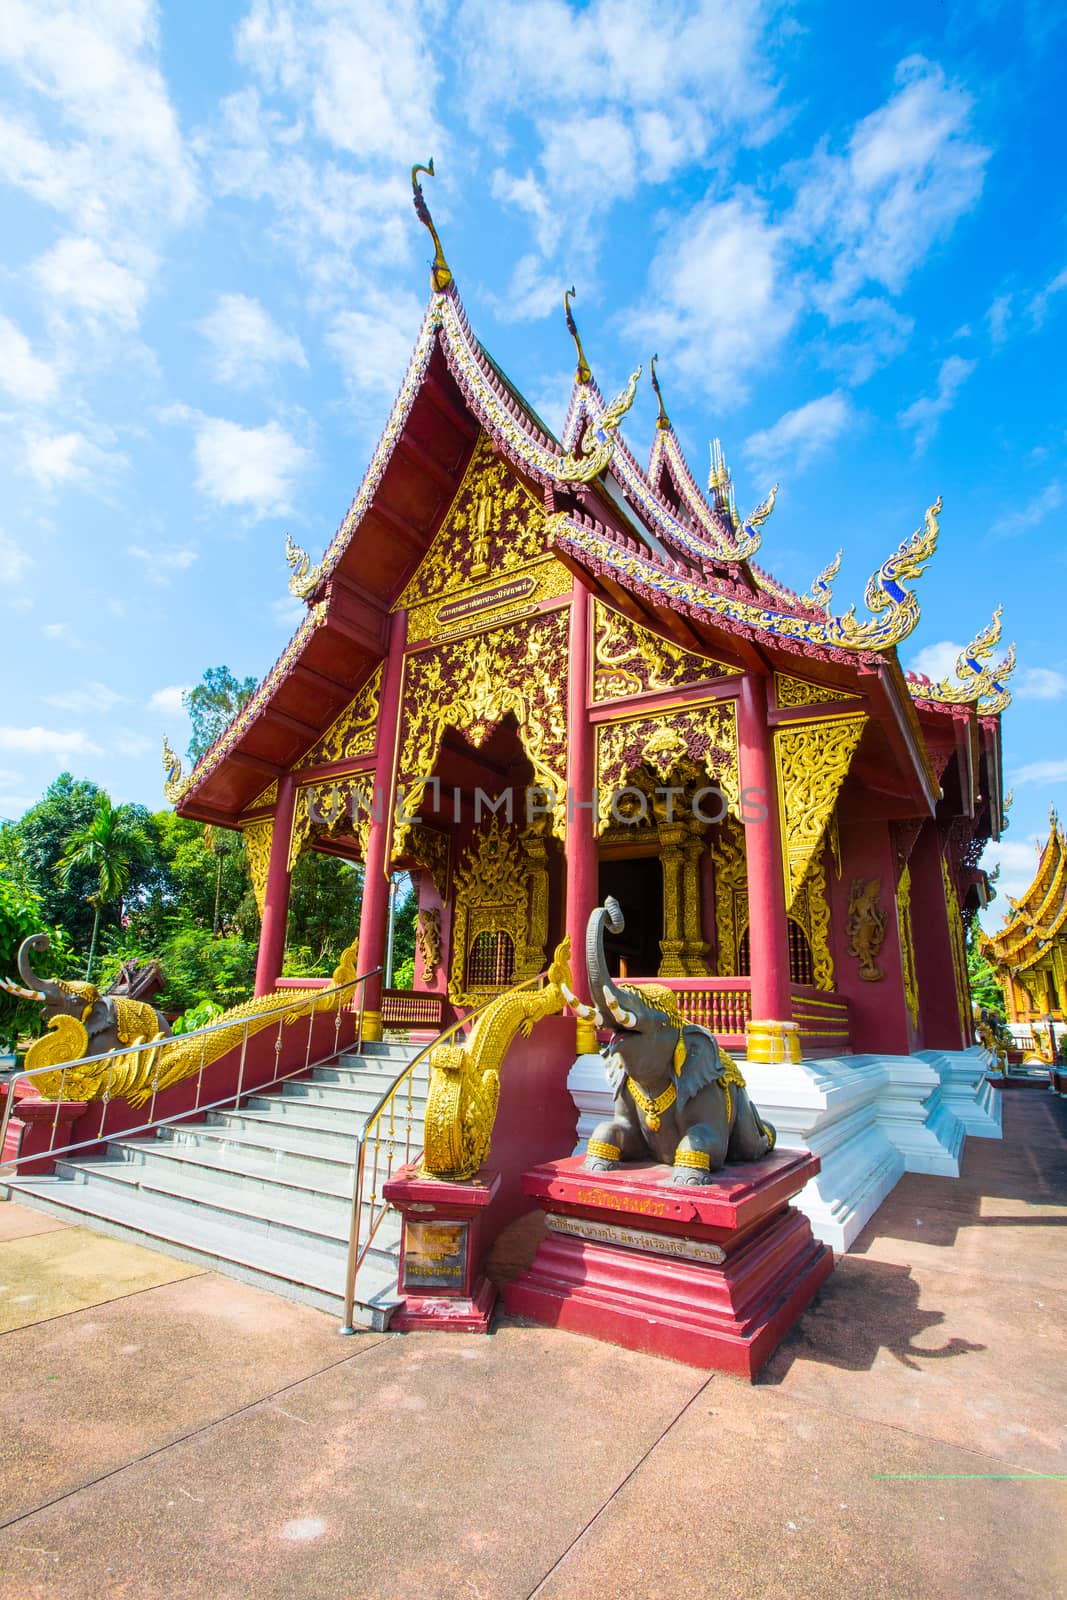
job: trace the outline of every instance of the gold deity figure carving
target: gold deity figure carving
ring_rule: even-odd
[[[497,521],[498,497],[487,484],[483,484],[477,501],[472,509],[471,530],[471,544],[473,560],[471,576],[475,578],[484,576],[488,571],[489,542]]]

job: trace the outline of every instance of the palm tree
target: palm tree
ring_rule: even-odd
[[[96,800],[96,809],[88,824],[70,835],[65,841],[63,853],[55,869],[56,875],[65,886],[69,885],[72,874],[86,869],[95,874],[97,887],[85,897],[94,908],[91,942],[85,977],[89,982],[93,965],[101,910],[105,906],[121,899],[129,885],[133,867],[145,861],[150,853],[150,844],[132,810],[129,806],[114,806],[107,792],[100,792]]]

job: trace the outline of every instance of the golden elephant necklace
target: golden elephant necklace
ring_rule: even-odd
[[[654,1132],[658,1130],[661,1124],[662,1113],[669,1109],[675,1102],[677,1097],[676,1087],[673,1082],[655,1099],[646,1096],[631,1077],[627,1076],[626,1085],[637,1107],[644,1115],[649,1128]]]

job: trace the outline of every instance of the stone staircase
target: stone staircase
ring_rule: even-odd
[[[11,1194],[27,1204],[95,1230],[143,1244],[341,1316],[358,1134],[379,1098],[416,1053],[416,1046],[389,1042],[364,1045],[361,1054],[347,1053],[274,1090],[246,1097],[239,1109],[208,1112],[202,1120],[160,1127],[150,1134],[110,1139],[102,1156],[58,1158],[53,1176],[10,1180]],[[400,1220],[391,1212],[384,1218],[357,1280],[354,1321],[364,1327],[385,1328],[397,1296]],[[416,1069],[412,1105],[412,1151],[421,1149],[427,1079],[425,1061]],[[393,1169],[404,1161],[408,1094],[406,1085],[397,1096]],[[385,1171],[388,1151],[382,1144],[379,1169]]]

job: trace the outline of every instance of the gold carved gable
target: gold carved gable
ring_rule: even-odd
[[[593,700],[599,703],[642,693],[673,688],[739,673],[741,669],[684,649],[596,600],[594,610],[595,651],[593,677]]]
[[[408,638],[421,639],[464,630],[490,619],[523,610],[541,600],[570,593],[572,581],[569,571],[552,557],[542,502],[519,481],[483,432],[479,437],[464,478],[430,548],[395,607],[409,611]]]
[[[295,764],[295,771],[373,754],[379,711],[381,682],[383,667],[379,665],[353,699],[316,743]]]
[[[859,695],[782,673],[775,673],[775,701],[778,708],[793,708],[839,701],[855,701],[861,699]]]
[[[273,817],[244,824],[241,830],[250,872],[257,908],[261,919],[263,914],[273,832]]]
[[[787,887],[787,901],[790,909],[801,889],[812,860],[822,844],[842,786],[868,719],[860,713],[851,716],[776,727],[774,741]]]

